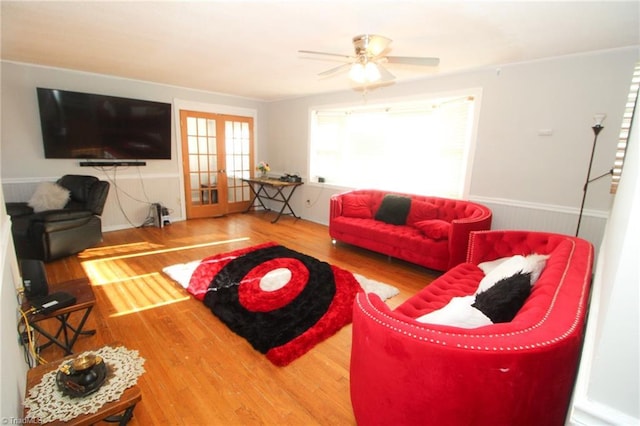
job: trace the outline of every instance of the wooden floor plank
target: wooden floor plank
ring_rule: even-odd
[[[105,233],[103,243],[80,254],[46,264],[50,285],[71,279],[89,277],[96,296],[97,304],[87,326],[98,330],[95,336],[80,337],[74,350],[81,351],[117,340],[146,359],[144,375],[138,381],[144,397],[135,410],[131,426],[152,424],[289,425],[342,425],[355,424],[349,396],[349,366],[351,339],[351,325],[347,326],[286,367],[276,367],[218,320],[208,309],[162,272],[163,267],[200,259],[215,254],[272,241],[375,280],[399,287],[400,294],[386,302],[393,308],[431,282],[439,274],[421,267],[341,243],[332,244],[327,226],[287,217],[272,225],[270,213],[257,212],[249,214],[236,214],[214,219],[200,219],[175,223],[163,228],[141,228]],[[63,357],[57,348],[44,349],[42,356],[50,361]]]

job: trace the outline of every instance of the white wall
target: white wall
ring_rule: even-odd
[[[640,107],[637,104],[622,176],[605,234],[593,284],[592,299],[587,334],[575,396],[572,424],[577,425],[588,424],[635,425],[640,424],[640,371],[639,367],[640,353],[638,337],[640,333],[639,301],[640,267],[637,262],[640,251],[640,148]]]
[[[308,110],[315,106],[351,103],[376,102],[381,100],[475,88],[482,88],[482,104],[469,198],[487,204],[498,212],[494,221],[495,227],[536,229],[574,234],[594,135],[592,129],[594,113],[607,113],[604,130],[600,133],[593,168],[592,177],[611,169],[634,61],[638,58],[638,50],[629,48],[529,62],[435,77],[388,87],[369,92],[364,100],[360,92],[342,92],[277,102],[270,105],[268,111],[268,160],[275,171],[296,171],[307,175]],[[613,197],[608,192],[609,179],[605,178],[590,185],[585,207],[585,222],[580,234],[598,246]],[[328,220],[328,197],[343,188],[309,184],[302,187],[294,197],[294,209],[308,219],[326,224]],[[552,129],[552,136],[539,136],[538,130]],[[314,209],[304,206],[307,199],[318,202]],[[527,210],[527,215],[520,211],[512,212],[514,208]]]
[[[25,394],[27,365],[23,358],[22,349],[19,344],[16,329],[18,317],[18,303],[16,289],[21,287],[21,282],[11,234],[11,223],[4,207],[4,202],[1,189],[0,191],[0,246],[1,277],[0,286],[0,340],[2,347],[0,354],[0,380],[1,384],[0,393],[0,420],[11,423],[11,419],[17,419],[22,417],[22,401]]]
[[[36,91],[36,86],[172,103],[189,102],[200,104],[216,105],[256,111],[256,117],[263,115],[267,104],[260,101],[108,76],[6,62],[1,62],[2,116],[0,147],[2,154],[1,174],[6,201],[27,201],[36,183],[42,180],[55,180],[64,174],[89,174],[112,182],[103,217],[103,228],[107,231],[141,224],[149,211],[148,203],[160,202],[171,210],[174,220],[181,220],[183,192],[181,170],[179,161],[178,128],[174,122],[171,160],[148,160],[145,167],[118,168],[117,172],[88,167],[79,167],[79,160],[63,159],[44,159]],[[264,140],[266,125],[260,125],[260,120],[256,119],[256,142]]]

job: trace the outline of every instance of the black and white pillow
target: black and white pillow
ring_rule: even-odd
[[[531,288],[537,280],[545,266],[548,255],[533,254],[528,256],[516,256],[504,258],[478,265],[485,272],[485,276],[481,281],[476,292],[472,295],[452,298],[450,302],[442,308],[417,318],[417,322],[454,326],[462,328],[475,328],[496,323],[508,322],[512,320],[524,304],[531,291]]]
[[[481,281],[475,294],[486,291],[502,279],[513,276],[518,273],[530,273],[531,286],[537,281],[550,255],[532,254],[527,256],[517,255],[498,259],[493,261],[480,263],[478,266],[485,273],[485,277]]]
[[[471,306],[481,312],[493,323],[498,323],[511,322],[525,302],[531,291],[531,273],[523,273],[519,272],[509,277],[503,278],[497,282],[488,290],[480,292],[475,295],[475,299]]]
[[[447,305],[440,309],[436,310],[417,318],[415,320],[422,323],[446,325],[470,329],[492,324],[491,319],[485,315],[479,310],[472,306],[475,301],[476,295],[468,295],[470,296],[453,297]]]

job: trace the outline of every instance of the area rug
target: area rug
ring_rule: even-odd
[[[384,300],[398,293],[397,288],[374,281],[275,243],[267,243],[226,253],[217,254],[198,261],[166,267],[163,271],[209,308],[231,330],[244,338],[258,351],[264,354],[275,365],[284,366],[301,356],[317,344],[334,334],[352,320],[352,307],[356,294],[361,291],[374,292]]]

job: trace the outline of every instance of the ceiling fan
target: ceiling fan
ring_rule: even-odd
[[[352,41],[354,46],[355,52],[355,56],[306,50],[299,50],[298,52],[303,54],[318,55],[336,58],[348,62],[320,73],[318,75],[322,77],[326,77],[349,69],[349,77],[354,81],[361,84],[368,84],[393,80],[396,77],[381,65],[385,63],[392,64],[404,64],[435,67],[439,64],[439,58],[429,57],[389,56],[383,54],[389,50],[389,45],[392,40],[383,36],[372,34],[362,34],[354,37]]]

